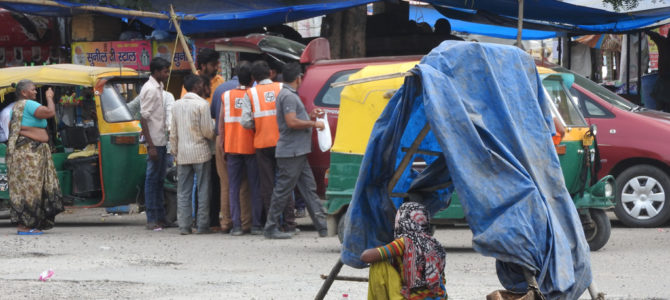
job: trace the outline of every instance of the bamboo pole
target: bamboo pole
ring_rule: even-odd
[[[177,37],[180,41],[190,66],[193,73],[193,74],[197,74],[197,70],[194,64],[194,62],[190,52],[190,49],[182,33],[177,17],[175,13],[172,5],[170,5],[170,11],[171,19],[173,23],[174,24],[178,34]],[[175,50],[173,51],[176,51],[176,47]]]
[[[90,11],[105,13],[109,13],[129,16],[140,17],[145,17],[161,19],[170,19],[170,17],[162,13],[141,11],[137,10],[129,10],[98,6],[92,5],[70,6],[64,5],[59,3],[55,1],[45,0],[0,0],[0,2],[24,4],[39,5],[57,7]],[[196,16],[184,16],[183,19],[186,20],[196,20]]]

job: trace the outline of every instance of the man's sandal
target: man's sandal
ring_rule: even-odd
[[[43,234],[43,232],[37,229],[31,229],[27,231],[23,231],[17,230],[17,234],[20,235],[39,235]]]

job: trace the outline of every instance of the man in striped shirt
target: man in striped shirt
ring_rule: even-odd
[[[178,101],[174,104],[172,113],[171,128],[169,139],[171,151],[177,164],[178,180],[178,211],[177,215],[179,228],[182,235],[190,234],[192,221],[191,212],[191,198],[194,174],[197,176],[198,209],[197,218],[197,233],[208,233],[210,220],[209,215],[209,209],[211,194],[210,186],[211,160],[212,155],[211,144],[214,138],[214,123],[210,116],[209,103],[202,97],[206,94],[203,77],[196,75],[188,75],[184,81],[184,86],[188,92]]]

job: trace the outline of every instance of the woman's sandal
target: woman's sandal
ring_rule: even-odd
[[[31,229],[27,231],[23,231],[17,230],[17,234],[20,235],[39,235],[43,234],[43,232],[37,229]]]

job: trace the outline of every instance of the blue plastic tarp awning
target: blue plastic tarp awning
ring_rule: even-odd
[[[198,1],[190,3],[167,0],[150,0],[155,11],[168,15],[169,4],[174,3],[177,16],[194,16],[197,20],[180,20],[181,29],[185,35],[212,32],[233,32],[266,26],[270,26],[324,15],[348,8],[374,2],[376,0],[347,0],[343,1],[333,0],[307,1],[309,0],[285,1],[260,0],[256,1],[233,1],[229,0],[209,1]],[[74,14],[84,12],[75,8],[84,5],[97,5],[98,1],[83,4],[59,0],[55,1],[65,7],[58,7],[36,4],[20,4],[0,1],[0,7],[13,11],[48,16],[70,16]],[[166,19],[143,17],[134,18],[156,29],[175,32],[174,26]],[[104,13],[116,17],[128,17],[122,14]]]
[[[382,0],[321,0],[317,1],[301,0],[264,0],[252,1],[230,0],[208,0],[176,2],[172,0],[149,0],[152,5],[151,11],[167,14],[170,4],[174,3],[177,15],[197,17],[194,21],[184,20],[180,23],[185,34],[240,31],[265,26],[271,26],[332,13],[340,10]],[[659,24],[670,19],[670,7],[666,6],[643,11],[621,13],[581,6],[557,0],[543,0],[541,1],[524,1],[525,28],[581,33],[606,33],[630,31]],[[476,24],[501,25],[512,27],[518,12],[518,0],[480,0],[474,1],[452,0],[423,0],[436,7],[452,21],[458,31],[471,32],[462,28],[472,28],[473,33],[492,32],[491,28]],[[69,16],[86,11],[76,9],[82,5],[105,6],[96,1],[91,0],[86,3],[77,3],[61,0],[52,0],[63,7],[58,7],[42,4],[23,4],[0,1],[0,7],[19,12],[49,16]],[[135,19],[155,28],[175,32],[168,20],[156,18],[140,17]],[[545,33],[525,31],[524,35],[537,38]],[[509,36],[509,29],[494,29],[505,32],[500,35]],[[117,17],[127,17],[123,14],[105,13]],[[470,23],[459,23],[455,20],[465,21]]]
[[[611,33],[631,31],[646,27],[659,25],[658,22],[668,21],[670,17],[670,6],[664,6],[658,5],[658,8],[645,10],[624,12],[616,12],[577,5],[557,0],[544,0],[540,1],[524,1],[524,28],[547,28],[544,30],[551,30],[583,34],[592,33]],[[473,1],[451,0],[425,0],[424,2],[430,3],[444,15],[455,19],[495,25],[503,25],[513,27],[518,15],[518,0],[481,0]]]
[[[403,199],[389,197],[387,187],[407,150],[426,125],[431,128],[418,149],[443,153],[439,159],[423,157],[430,166],[421,172],[432,172],[431,176],[423,176],[410,168],[406,169],[393,189],[394,193],[414,193],[413,188],[425,186],[429,178],[439,178],[438,183],[450,179],[463,206],[467,221],[473,233],[473,247],[478,253],[495,258],[499,280],[506,289],[525,292],[526,286],[521,267],[534,271],[541,290],[548,299],[577,299],[591,283],[590,254],[577,211],[567,190],[551,137],[554,130],[549,102],[546,98],[532,57],[515,47],[480,43],[445,41],[423,58],[388,104],[374,126],[362,163],[355,191],[346,216],[341,260],[346,264],[358,268],[367,266],[358,258],[365,249],[381,246],[393,240],[394,212]],[[434,214],[447,204],[453,188],[444,188],[434,192],[420,194],[425,205]],[[446,170],[440,165],[446,161]]]
[[[464,21],[453,18],[448,18],[443,15],[433,8],[429,6],[416,6],[412,5],[410,8],[410,19],[418,22],[426,22],[432,26],[434,25],[437,20],[442,18],[446,19],[450,22],[452,31],[483,35],[494,37],[510,39],[515,39],[517,35],[517,30],[516,28],[477,23]],[[522,29],[522,40],[536,40],[552,38],[557,36],[556,31],[548,31],[528,29]]]

